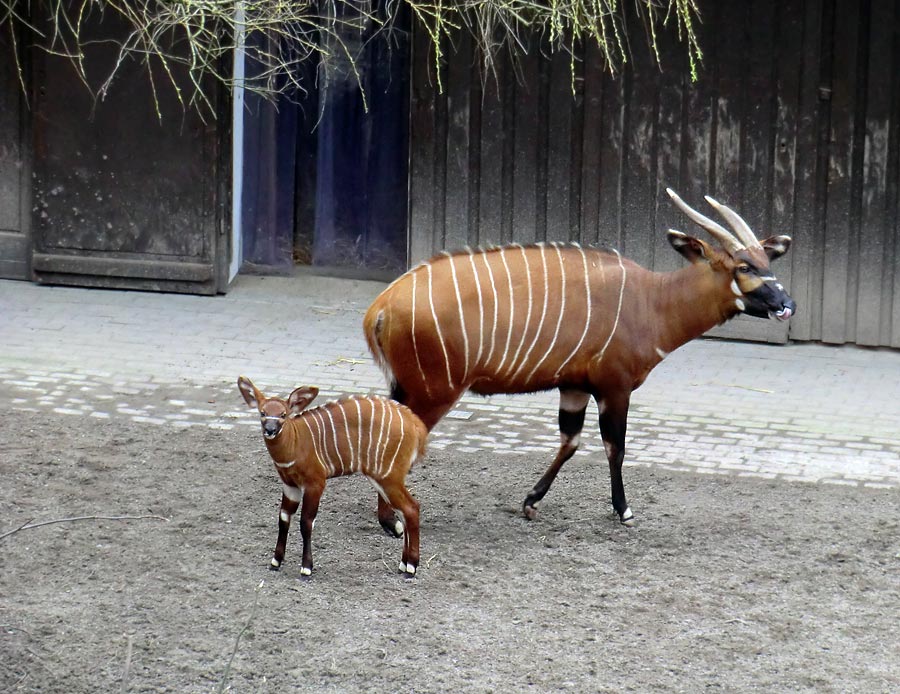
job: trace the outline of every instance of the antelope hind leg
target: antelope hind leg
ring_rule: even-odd
[[[563,390],[561,394],[559,414],[559,427],[561,439],[561,445],[553,461],[547,470],[524,500],[523,505],[523,513],[530,521],[536,517],[538,504],[546,494],[556,477],[563,464],[572,457],[578,448],[585,417],[586,409],[590,396],[580,391]]]
[[[393,506],[379,495],[377,497],[378,504],[377,509],[377,516],[380,524],[386,534],[392,537],[399,538],[403,536],[404,532],[404,524],[396,515]]]

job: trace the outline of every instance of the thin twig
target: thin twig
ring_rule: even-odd
[[[121,692],[125,692],[127,689],[127,685],[130,673],[132,659],[133,643],[133,635],[129,634],[127,638],[126,656],[125,665],[122,677],[122,683]]]
[[[169,518],[156,515],[150,515],[132,516],[128,515],[120,516],[110,516],[93,515],[87,516],[55,519],[34,523],[28,521],[19,527],[0,535],[0,541],[22,530],[35,528],[51,524],[71,522],[87,520],[111,520],[115,521],[126,520],[135,520],[154,519],[169,522]]]
[[[0,536],[0,540],[1,540],[8,536],[20,531],[20,530],[24,529],[29,526],[29,524],[34,520],[33,518],[27,520],[23,523],[19,527]]]
[[[224,692],[232,664],[238,650],[241,639],[244,634],[250,627],[258,605],[260,591],[264,584],[264,580],[261,580],[255,590],[254,602],[251,608],[250,614],[245,624],[238,634],[230,657],[221,681],[217,690],[218,694]]]

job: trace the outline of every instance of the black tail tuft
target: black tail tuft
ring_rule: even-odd
[[[395,381],[392,381],[390,387],[390,398],[402,404],[406,404],[407,393],[400,384]]]

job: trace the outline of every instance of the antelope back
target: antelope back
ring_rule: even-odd
[[[582,368],[585,360],[602,348],[615,329],[621,316],[628,273],[634,270],[645,272],[613,251],[609,253],[572,244],[551,243],[528,246],[518,245],[441,254],[402,275],[377,298],[366,315],[364,328],[372,353],[393,380],[398,380],[407,388],[422,389],[431,399],[470,388],[478,393],[513,392],[551,387],[571,367]]]
[[[405,475],[411,464],[424,454],[427,432],[421,421],[410,409],[391,400],[377,396],[356,396],[324,404],[304,412],[291,422],[306,437],[316,458],[329,477],[359,472],[377,480],[387,478],[396,472]]]

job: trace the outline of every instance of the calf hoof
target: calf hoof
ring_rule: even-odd
[[[403,522],[398,519],[395,518],[383,521],[379,521],[385,533],[390,536],[395,538],[399,538],[403,536],[405,528]]]
[[[301,567],[300,569],[300,573],[301,577],[310,577],[312,572],[312,571],[311,567]]]
[[[634,527],[635,523],[634,515],[629,506],[621,515],[620,518],[620,522],[627,527]]]
[[[412,563],[408,563],[401,561],[398,568],[401,573],[408,577],[414,577],[416,573],[417,569],[416,565]]]
[[[280,570],[281,564],[281,562],[277,559],[273,557],[270,562],[269,569],[273,571],[277,571]]]
[[[522,509],[524,516],[529,520],[533,520],[537,517],[539,500],[533,500],[530,496],[525,499]]]

